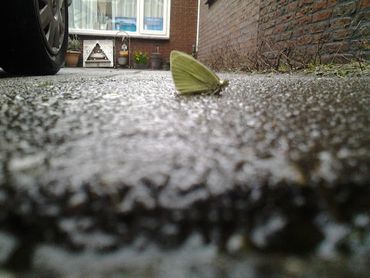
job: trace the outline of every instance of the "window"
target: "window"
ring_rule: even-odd
[[[169,38],[169,32],[170,0],[73,0],[69,12],[70,33],[75,34],[106,35],[117,35],[117,32],[124,31],[135,37],[142,37]]]
[[[164,0],[144,0],[144,20],[143,24],[145,32],[146,31],[163,31],[163,14]]]
[[[113,27],[114,30],[119,30],[123,31],[136,32],[137,30],[137,1],[135,0],[116,0],[118,1],[113,1],[114,3],[112,10],[114,26]]]

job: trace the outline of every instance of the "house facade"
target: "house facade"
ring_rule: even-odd
[[[269,63],[277,65],[281,59],[296,63],[344,61],[344,62],[361,57],[370,58],[369,44],[370,40],[370,0],[353,0],[349,1],[331,0],[285,0],[281,1],[265,0],[203,0],[200,7],[199,59],[206,63],[217,68],[232,68],[237,66],[241,67],[256,63],[262,66]]]
[[[129,45],[130,64],[132,64],[132,56],[135,51],[141,51],[150,54],[154,52],[159,52],[163,61],[168,61],[171,49],[176,49],[190,53],[194,50],[197,38],[198,0],[140,0],[73,0],[69,10],[69,20],[70,34],[77,35],[81,41],[108,40],[113,40],[115,55],[117,57],[123,43]]]

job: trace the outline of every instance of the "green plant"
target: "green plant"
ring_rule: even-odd
[[[139,51],[135,51],[134,54],[134,59],[135,63],[140,64],[147,64],[148,62],[148,54],[145,52]]]
[[[78,39],[77,36],[73,36],[68,38],[68,43],[67,50],[72,51],[80,51],[81,49],[81,43]]]

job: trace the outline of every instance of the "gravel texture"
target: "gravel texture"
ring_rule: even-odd
[[[220,96],[181,96],[176,93],[169,72],[93,69],[63,69],[58,75],[45,77],[12,77],[0,72],[0,221],[4,237],[12,236],[19,244],[14,244],[8,258],[0,252],[0,262],[11,267],[20,262],[27,268],[32,262],[38,244],[55,244],[71,250],[111,251],[131,245],[139,239],[146,245],[154,243],[162,248],[177,248],[194,235],[200,235],[204,243],[229,253],[233,250],[256,250],[306,254],[311,252],[327,256],[345,252],[367,254],[370,263],[370,85],[370,77],[352,78],[319,77],[298,75],[264,75],[220,74],[231,82]],[[29,254],[23,258],[19,254]]]

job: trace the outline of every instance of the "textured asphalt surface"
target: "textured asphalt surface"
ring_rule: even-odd
[[[255,249],[294,252],[306,252],[321,245],[329,238],[328,225],[344,224],[347,229],[339,239],[349,236],[357,229],[368,229],[370,205],[370,77],[344,78],[295,75],[264,75],[220,74],[231,82],[220,96],[180,96],[175,92],[170,72],[94,69],[62,69],[58,75],[45,77],[11,77],[0,71],[0,219],[4,232],[22,242],[55,242],[74,248],[86,248],[108,250],[130,243],[139,235],[165,246],[176,246],[195,232],[201,234],[203,239],[225,249],[231,236],[238,232]]]

